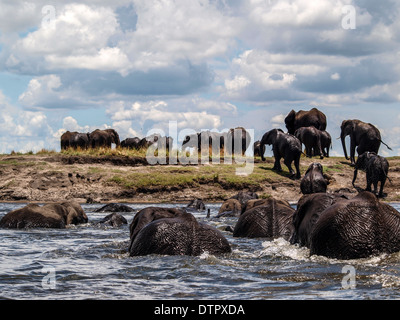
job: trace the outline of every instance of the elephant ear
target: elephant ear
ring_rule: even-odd
[[[286,117],[285,120],[285,124],[287,129],[289,133],[293,134],[295,129],[295,120],[296,112],[293,110],[292,109]]]

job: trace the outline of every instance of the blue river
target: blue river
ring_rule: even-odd
[[[292,245],[283,239],[268,240],[264,239],[233,238],[230,232],[222,231],[231,244],[233,253],[217,256],[205,253],[198,257],[184,256],[166,256],[152,255],[140,257],[130,257],[127,251],[129,243],[129,224],[116,228],[100,226],[95,223],[108,213],[94,213],[102,204],[82,204],[83,208],[88,215],[89,223],[61,230],[49,229],[14,230],[0,229],[0,299],[59,300],[103,299],[114,300],[142,299],[149,300],[201,300],[249,300],[288,299],[293,300],[352,299],[400,299],[400,253],[382,255],[364,259],[343,261],[317,256],[310,256],[308,249]],[[194,213],[197,219],[202,220],[222,230],[228,225],[234,226],[238,218],[208,219],[205,212]],[[21,203],[0,203],[0,217],[10,211],[26,205]],[[217,214],[220,204],[206,204],[211,211],[211,218]],[[137,211],[150,204],[127,204]],[[133,212],[123,214],[130,224],[134,216]],[[185,205],[163,204],[158,206],[180,207]],[[391,204],[399,211],[400,204]]]

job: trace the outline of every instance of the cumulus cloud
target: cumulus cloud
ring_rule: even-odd
[[[220,103],[199,99],[186,100],[182,99],[167,101],[160,100],[143,102],[137,101],[131,104],[122,102],[109,108],[108,112],[115,125],[126,125],[130,123],[134,132],[139,134],[145,135],[148,130],[155,129],[159,129],[165,132],[169,131],[169,122],[173,122],[177,124],[178,129],[182,129],[189,128],[198,131],[205,129],[211,130],[214,129],[223,129],[224,122],[221,116],[220,110],[231,114],[236,112],[236,106],[231,104],[222,102]]]

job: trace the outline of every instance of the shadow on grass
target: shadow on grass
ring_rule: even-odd
[[[288,178],[292,180],[298,180],[300,179],[295,179],[295,175],[293,175],[288,171],[279,171],[274,169],[270,167],[263,166],[259,166],[259,170],[260,169],[273,172],[283,177]]]

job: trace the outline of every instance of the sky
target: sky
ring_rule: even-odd
[[[97,0],[76,2],[39,0],[31,1],[0,0],[0,153],[38,151],[43,148],[60,151],[60,135],[67,130],[83,132],[113,127],[123,139],[136,136],[143,137],[154,128],[168,133],[170,121],[175,121],[179,132],[186,129],[197,131],[208,129],[221,130],[241,126],[254,130],[255,141],[272,128],[285,128],[284,118],[292,110],[308,110],[315,106],[327,115],[327,130],[333,138],[332,155],[343,156],[339,135],[341,121],[348,119],[357,119],[374,124],[381,132],[382,138],[394,151],[381,146],[380,153],[385,156],[400,155],[400,2],[393,0],[177,0]]]

